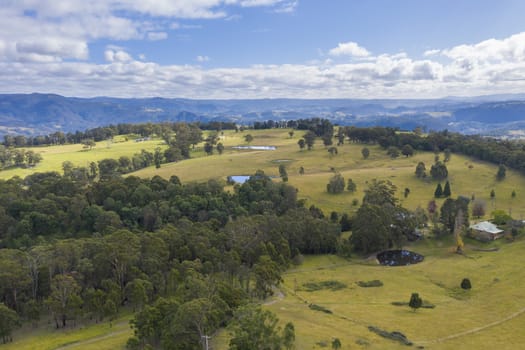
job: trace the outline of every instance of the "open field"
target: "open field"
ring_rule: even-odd
[[[347,144],[338,147],[338,155],[331,157],[319,138],[312,151],[300,150],[297,144],[304,132],[296,130],[291,139],[286,128],[266,130],[248,130],[243,132],[225,131],[220,141],[226,146],[223,154],[204,155],[202,144],[192,150],[191,159],[175,163],[163,164],[161,168],[149,167],[131,174],[147,178],[158,175],[168,178],[175,174],[184,182],[205,181],[211,178],[224,180],[231,175],[250,175],[260,168],[268,175],[277,177],[279,164],[286,164],[290,184],[299,190],[298,197],[307,200],[308,206],[313,204],[323,209],[327,215],[330,211],[351,212],[358,208],[350,203],[355,199],[360,202],[367,182],[373,178],[389,180],[399,188],[397,194],[406,208],[414,209],[418,206],[426,208],[428,201],[432,199],[437,183],[433,181],[417,179],[414,174],[417,162],[425,162],[428,173],[434,161],[434,153],[420,151],[410,158],[402,157],[390,159],[384,150],[375,145]],[[515,218],[525,218],[525,203],[522,192],[525,187],[525,177],[508,168],[506,180],[499,182],[495,180],[497,166],[453,153],[451,160],[447,164],[453,197],[460,195],[486,200],[487,216],[494,209],[510,210]],[[50,171],[62,171],[62,163],[68,160],[79,166],[106,158],[117,158],[123,155],[131,156],[143,149],[151,151],[158,147],[166,147],[159,139],[139,143],[117,139],[114,143],[100,142],[90,151],[83,150],[81,145],[70,145],[32,148],[43,154],[44,160],[37,167],[28,169],[12,169],[0,171],[0,179],[6,179],[16,175],[24,177],[35,172]],[[357,185],[357,192],[333,195],[326,193],[326,185],[335,171],[341,173],[347,181],[350,177]],[[243,137],[250,133],[254,138],[250,145],[277,146],[275,151],[234,150],[232,146],[247,145]],[[368,147],[371,152],[369,159],[364,160],[361,155],[362,147]],[[405,199],[402,195],[405,188],[410,188],[410,195]],[[495,201],[491,201],[490,192],[494,188],[496,195]],[[510,198],[513,190],[517,193],[516,199]],[[304,168],[305,174],[299,175],[300,166]],[[442,199],[437,201],[440,206]]]
[[[129,337],[133,336],[133,332],[129,325],[130,315],[120,317],[110,325],[107,321],[100,323],[78,328],[72,328],[65,330],[56,330],[51,323],[46,325],[42,325],[36,330],[30,328],[24,328],[14,333],[14,342],[0,345],[0,349],[5,350],[112,350],[125,349],[125,345]]]
[[[283,324],[291,320],[295,325],[297,349],[320,349],[336,337],[342,341],[343,348],[400,349],[404,346],[370,332],[367,326],[375,326],[388,331],[400,331],[416,344],[429,349],[467,349],[519,348],[525,345],[525,334],[521,331],[525,323],[525,254],[525,239],[521,237],[513,243],[501,240],[483,246],[501,248],[496,252],[482,252],[471,250],[478,242],[467,240],[466,256],[453,254],[454,243],[450,237],[446,239],[428,239],[406,247],[426,256],[423,263],[405,267],[381,267],[374,260],[357,257],[347,260],[331,255],[306,257],[304,263],[285,272],[282,288],[283,297],[277,297],[265,306],[277,314]],[[326,211],[350,212],[358,208],[350,203],[355,199],[361,201],[367,182],[374,178],[392,181],[399,189],[397,195],[406,208],[425,207],[433,195],[437,182],[417,179],[413,173],[419,160],[425,162],[428,171],[434,160],[434,153],[420,152],[409,158],[390,159],[380,147],[372,145],[370,159],[362,160],[361,151],[364,145],[348,144],[338,147],[339,154],[331,158],[319,139],[312,151],[300,151],[296,143],[303,133],[297,131],[291,139],[287,130],[252,130],[241,133],[226,131],[221,141],[227,147],[222,155],[205,156],[200,145],[189,160],[140,170],[132,175],[150,177],[158,174],[167,178],[175,174],[184,182],[205,181],[211,178],[223,180],[230,175],[251,175],[259,168],[272,176],[278,176],[278,164],[286,164],[291,185],[299,189],[299,198],[307,199],[307,205],[314,204]],[[487,218],[493,208],[511,211],[515,219],[525,216],[525,177],[508,169],[506,179],[498,183],[495,179],[497,166],[454,154],[447,164],[453,197],[462,195],[487,201]],[[107,323],[59,332],[48,325],[37,330],[24,329],[15,334],[15,342],[0,346],[1,350],[50,349],[122,349],[131,333],[128,316],[116,321],[111,329]],[[78,165],[106,158],[114,158],[161,146],[161,140],[139,143],[129,142],[102,143],[87,153],[79,144],[35,149],[44,153],[44,162],[32,170],[15,169],[0,172],[0,177],[26,176],[25,171],[61,170],[62,161],[69,160]],[[326,194],[326,186],[335,169],[347,179],[352,178],[357,185],[357,192],[332,195]],[[418,292],[424,300],[437,306],[433,309],[420,309],[414,312],[406,306],[392,306],[392,302],[408,302],[412,292]],[[347,287],[339,291],[321,290],[310,292],[302,287],[306,282],[336,281],[344,283]],[[277,146],[275,151],[238,151],[230,147],[245,144],[243,137],[249,133],[255,137],[250,145]],[[214,335],[214,350],[226,349],[228,340],[226,330]],[[382,280],[384,286],[375,288],[361,288],[356,281]],[[466,293],[459,286],[463,277],[470,278],[474,288]],[[332,315],[312,310],[307,306],[311,303],[330,309]],[[488,196],[493,188],[497,198],[492,202]],[[411,194],[403,199],[402,193],[407,186]],[[305,175],[299,175],[299,167],[304,167]],[[517,192],[516,198],[510,198],[513,190]]]
[[[521,239],[512,243],[501,240],[482,247],[492,246],[501,248],[496,252],[479,252],[472,249],[478,242],[467,241],[466,257],[453,253],[454,244],[450,238],[440,240],[430,239],[405,247],[425,255],[425,260],[419,264],[403,267],[389,267],[379,266],[374,259],[353,258],[348,260],[331,255],[306,257],[303,264],[284,273],[284,282],[280,289],[285,296],[276,296],[264,306],[274,312],[283,324],[290,321],[295,325],[296,349],[318,349],[329,348],[332,338],[340,338],[343,349],[403,349],[407,347],[392,340],[385,339],[369,331],[367,326],[375,326],[388,331],[400,331],[417,346],[422,346],[426,349],[517,349],[525,344],[525,335],[522,331],[525,320],[525,272],[522,267],[525,263],[525,240]],[[15,333],[15,342],[0,346],[2,350],[49,349],[124,349],[125,342],[132,335],[127,316],[114,322],[112,329],[107,322],[79,329],[57,331],[48,326],[35,331],[25,330]],[[421,308],[414,312],[407,306],[393,306],[392,302],[408,302],[412,292],[418,292],[425,301],[435,305],[434,309]],[[345,284],[346,288],[335,291],[328,290],[308,291],[303,287],[306,282],[338,281]],[[228,339],[227,331],[223,330],[213,336],[213,349],[222,350],[227,349]],[[384,282],[382,287],[363,288],[357,285],[358,281],[377,280]],[[473,288],[469,291],[464,291],[458,286],[465,276],[471,280]],[[333,312],[329,314],[309,309],[308,304],[317,304]]]
[[[123,137],[116,137],[114,142],[101,141],[94,147],[90,150],[85,150],[81,144],[63,145],[43,147],[23,147],[27,150],[30,149],[42,155],[43,159],[36,167],[23,169],[15,168],[0,171],[0,179],[8,179],[14,176],[19,176],[22,178],[37,172],[57,171],[62,173],[62,163],[65,161],[70,161],[76,166],[89,166],[89,162],[98,161],[107,158],[117,159],[122,156],[128,156],[130,157],[144,149],[149,151],[153,151],[157,147],[165,148],[166,146],[162,140],[157,139],[140,142],[136,142],[132,139],[125,141]]]
[[[398,187],[397,195],[402,201],[403,206],[413,210],[418,206],[425,208],[433,196],[437,183],[429,179],[425,180],[417,179],[414,174],[416,166],[420,161],[425,162],[428,173],[434,161],[434,154],[429,152],[420,152],[409,158],[401,157],[391,160],[382,148],[374,145],[348,144],[338,147],[338,155],[331,157],[319,139],[311,151],[300,151],[297,142],[303,134],[297,130],[292,138],[288,137],[288,130],[273,130],[250,130],[243,133],[226,132],[222,141],[226,148],[222,155],[197,157],[177,163],[165,164],[159,170],[152,167],[136,171],[133,175],[144,177],[151,177],[157,174],[167,178],[176,174],[183,182],[198,181],[205,181],[212,178],[225,180],[229,175],[251,175],[258,169],[263,169],[268,176],[279,176],[278,164],[286,164],[290,184],[299,190],[298,196],[307,200],[307,206],[314,204],[325,211],[350,212],[358,208],[351,205],[353,199],[361,201],[367,181],[374,178],[389,180]],[[453,198],[460,195],[486,200],[488,214],[495,208],[512,212],[517,219],[525,216],[525,202],[521,199],[525,194],[520,192],[525,186],[525,178],[515,171],[507,170],[506,180],[499,182],[495,180],[497,166],[459,155],[453,154],[447,165]],[[347,181],[350,177],[357,185],[357,191],[353,193],[346,192],[337,196],[326,193],[326,186],[335,171],[341,173]],[[277,146],[276,151],[261,151],[235,150],[230,147],[237,145],[246,145],[243,138],[248,132],[255,137],[250,145]],[[362,159],[361,150],[366,146],[372,152],[367,160]],[[493,203],[490,198],[490,192],[494,188],[497,197]],[[405,188],[410,188],[410,195],[405,199],[402,195]],[[511,194],[514,189],[518,195],[512,200]],[[304,168],[305,174],[299,175],[300,166]],[[443,199],[437,201],[440,206]]]
[[[344,348],[362,348],[356,343],[367,343],[369,349],[402,349],[404,345],[382,338],[367,329],[371,325],[389,331],[400,331],[416,344],[429,349],[456,349],[460,348],[477,349],[505,349],[518,348],[525,345],[525,335],[522,331],[525,320],[525,297],[523,293],[525,274],[523,270],[525,241],[511,243],[497,242],[501,249],[497,252],[478,252],[467,249],[467,257],[454,254],[452,241],[421,242],[409,248],[427,256],[422,263],[404,267],[386,267],[377,265],[374,259],[368,261],[357,258],[349,261],[332,256],[307,257],[304,264],[285,273],[283,289],[287,297],[268,306],[284,322],[292,321],[295,326],[298,349],[321,349],[320,343],[329,342],[336,337],[341,340]],[[418,292],[424,300],[437,306],[433,309],[420,309],[414,312],[407,306],[392,306],[391,302],[400,301],[408,302],[412,292]],[[305,282],[318,282],[331,280],[345,283],[348,287],[338,291],[322,290],[311,292],[306,291],[303,286]],[[379,279],[385,284],[381,287],[361,288],[355,282]],[[458,285],[465,276],[472,281],[473,289],[465,292]],[[334,313],[328,314],[308,309],[310,303],[325,307]]]

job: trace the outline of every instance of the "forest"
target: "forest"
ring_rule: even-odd
[[[4,318],[14,320],[2,331],[9,332],[21,322],[36,322],[42,317],[52,317],[57,329],[85,319],[99,321],[113,318],[123,306],[138,312],[133,324],[138,336],[129,343],[139,348],[148,344],[170,349],[192,349],[201,347],[201,336],[229,323],[236,309],[251,299],[264,298],[272,293],[272,286],[279,284],[281,272],[304,254],[336,253],[341,226],[323,217],[315,207],[306,210],[297,199],[296,189],[284,183],[276,183],[260,172],[244,184],[236,186],[233,193],[226,192],[218,182],[212,180],[207,183],[182,185],[176,176],[168,180],[157,177],[150,179],[117,176],[86,184],[56,173],[41,173],[22,180],[18,178],[0,182],[0,297],[6,308],[0,309]],[[158,318],[157,313],[168,312],[170,316]]]

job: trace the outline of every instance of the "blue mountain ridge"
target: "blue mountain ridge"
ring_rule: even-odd
[[[56,131],[71,132],[112,124],[172,121],[190,122],[231,121],[246,125],[259,121],[272,120],[287,120],[316,117],[330,119],[334,124],[343,125],[370,126],[389,126],[407,130],[422,127],[428,130],[441,130],[445,129],[470,134],[505,134],[510,130],[525,129],[525,95],[499,95],[463,98],[459,97],[450,97],[439,99],[278,99],[200,100],[176,98],[123,98],[101,97],[89,98],[67,97],[54,94],[0,94],[0,135],[10,134],[39,135],[52,133]]]

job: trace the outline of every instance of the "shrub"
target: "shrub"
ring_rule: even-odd
[[[361,287],[379,287],[383,286],[383,282],[379,280],[373,280],[369,281],[358,281],[357,284]]]
[[[467,290],[472,288],[470,280],[468,278],[464,278],[461,283],[461,287],[462,289]]]
[[[327,192],[332,194],[336,194],[341,193],[344,191],[345,187],[345,181],[341,174],[336,174],[331,178],[329,183],[327,185]]]
[[[409,305],[414,311],[421,307],[422,305],[422,299],[420,298],[418,293],[412,293],[409,303]]]
[[[334,291],[346,288],[348,286],[347,285],[341,282],[333,280],[327,280],[329,281],[313,282],[308,282],[302,285],[305,289],[305,290],[310,292],[324,289],[328,289]]]
[[[315,304],[311,304],[310,303],[309,308],[315,311],[320,311],[328,314],[332,314],[332,311],[322,306]]]

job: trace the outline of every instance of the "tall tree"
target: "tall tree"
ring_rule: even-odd
[[[414,154],[414,150],[413,148],[410,144],[406,144],[402,146],[401,153],[407,157],[412,156]]]
[[[327,192],[333,194],[338,194],[344,192],[345,186],[345,181],[341,174],[336,174],[330,179],[328,184],[327,185]]]
[[[15,311],[9,308],[2,303],[0,303],[0,338],[4,344],[12,340],[12,333],[16,328],[20,327],[21,323],[19,317]]]
[[[278,320],[273,313],[267,310],[262,310],[259,306],[248,305],[239,308],[234,315],[234,320],[232,326],[232,336],[229,345],[229,350],[256,350],[281,349],[284,341],[280,328],[278,326]],[[284,345],[290,347],[291,344]]]
[[[350,241],[356,250],[365,253],[382,250],[389,247],[390,231],[391,219],[380,206],[371,204],[364,203],[358,210],[353,219],[352,224],[352,234],[350,237]]]
[[[222,155],[222,154],[224,150],[224,146],[220,141],[216,146],[217,152],[220,154],[218,155]]]
[[[399,148],[398,148],[395,146],[389,146],[387,150],[387,155],[388,155],[393,159],[399,157],[400,153]]]
[[[357,187],[355,183],[352,179],[348,179],[347,184],[347,190],[352,193],[356,191],[357,189]]]
[[[446,166],[443,162],[438,161],[433,165],[432,166],[430,172],[431,175],[434,180],[443,180],[447,178],[448,176],[448,170]]]
[[[311,150],[313,147],[315,143],[316,134],[312,131],[309,131],[303,135],[303,138],[307,147],[308,150]]]
[[[449,181],[447,180],[444,187],[443,192],[443,196],[446,197],[450,197],[451,195],[451,190]]]
[[[443,187],[442,189],[441,183],[438,183],[435,190],[434,195],[435,198],[439,198],[443,196]]]
[[[506,176],[506,167],[502,164],[500,164],[498,168],[498,170],[496,176],[497,180],[500,181],[504,180]]]
[[[368,159],[368,158],[370,154],[370,150],[366,147],[364,147],[363,149],[362,147],[361,153],[364,159]]]
[[[272,290],[273,286],[278,286],[282,280],[280,269],[276,262],[273,261],[270,256],[266,255],[259,256],[258,262],[253,266],[253,271],[255,278],[255,293],[259,298],[263,299],[273,294]]]
[[[409,305],[413,310],[414,312],[419,308],[422,306],[422,299],[420,298],[418,293],[412,293],[409,303]]]
[[[81,289],[76,280],[70,274],[59,274],[53,277],[51,285],[51,293],[46,302],[53,315],[56,324],[56,328],[62,327],[66,327],[68,318],[75,314],[80,307],[82,302],[79,294]]]
[[[387,204],[394,206],[396,205],[398,201],[395,194],[397,187],[388,180],[381,180],[373,179],[370,183],[367,189],[364,191],[365,193],[363,200],[363,204],[372,204],[381,206]]]
[[[281,178],[283,182],[287,182],[288,180],[288,176],[287,172],[286,167],[284,164],[280,164],[279,167],[279,173]]]
[[[305,148],[306,144],[305,140],[302,138],[298,140],[298,145],[301,151],[302,150]]]
[[[415,171],[416,177],[421,178],[425,178],[426,176],[426,168],[424,163],[423,162],[419,162],[417,166]]]

